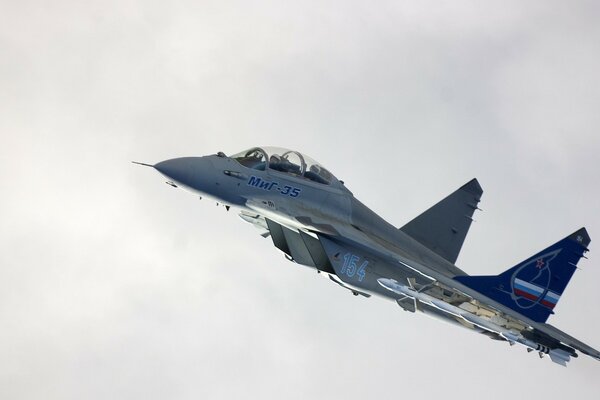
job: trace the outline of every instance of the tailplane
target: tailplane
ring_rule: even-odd
[[[545,322],[553,312],[553,310],[574,273],[578,262],[584,255],[591,240],[585,228],[581,229],[497,276],[458,276],[453,279],[471,288],[537,322]]]

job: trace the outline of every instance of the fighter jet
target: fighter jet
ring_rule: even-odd
[[[153,165],[140,163],[154,168],[164,176],[170,186],[182,188],[196,195],[213,199],[226,207],[238,210],[241,218],[257,227],[265,238],[270,237],[274,245],[290,261],[313,269],[356,296],[370,297],[376,295],[393,300],[403,310],[437,317],[495,340],[523,346],[529,352],[537,352],[542,359],[546,354],[554,362],[564,366],[579,352],[600,361],[600,352],[547,323],[580,261],[588,250],[590,238],[584,227],[495,276],[470,276],[455,265],[483,191],[477,180],[473,179],[400,228],[395,227],[360,202],[346,186],[321,164],[300,152],[274,147],[257,147],[228,157],[222,151],[214,155],[168,159]]]

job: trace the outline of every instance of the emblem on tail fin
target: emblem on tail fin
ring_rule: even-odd
[[[511,289],[510,295],[513,300],[520,308],[527,309],[539,304],[550,309],[554,308],[560,298],[560,294],[552,292],[549,289],[552,277],[550,266],[551,261],[560,253],[562,249],[558,249],[539,256],[531,260],[515,270],[510,279]]]
[[[577,268],[577,264],[587,250],[590,239],[584,227],[498,275],[492,276],[458,276],[454,279],[537,322],[546,322],[556,305]]]

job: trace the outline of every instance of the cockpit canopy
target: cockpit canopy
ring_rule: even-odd
[[[257,147],[233,155],[230,157],[246,167],[259,170],[265,170],[266,168],[306,179],[322,184],[330,185],[338,180],[328,170],[311,158],[299,152],[282,148],[272,147]]]

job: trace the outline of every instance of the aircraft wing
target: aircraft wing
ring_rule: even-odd
[[[583,353],[599,361],[600,361],[600,351],[596,350],[590,346],[569,335],[555,327],[549,324],[541,324],[541,327],[533,327],[543,333],[558,340],[563,343],[578,350]]]
[[[527,342],[531,350],[531,343],[542,343],[546,350],[554,348],[554,352],[550,351],[550,356],[554,362],[565,365],[570,356],[576,356],[574,349],[600,361],[600,352],[588,345],[578,340],[547,323],[536,321],[477,291],[448,276],[450,271],[440,271],[438,267],[433,268],[412,259],[410,254],[405,254],[392,244],[381,243],[375,239],[362,233],[351,238],[342,235],[338,236],[318,235],[319,239],[324,246],[332,246],[326,242],[333,243],[341,248],[349,248],[360,249],[364,252],[386,260],[390,265],[414,271],[416,276],[429,285],[454,292],[474,305],[481,305],[494,314],[496,318],[511,321],[509,330],[495,326],[485,321],[477,321],[472,319],[466,314],[460,318],[471,324],[476,325],[486,331],[496,334],[510,342],[516,341],[515,332],[520,338],[520,343]],[[435,307],[445,311],[440,303],[436,302]]]
[[[562,344],[577,350],[595,359],[600,361],[600,352],[590,346],[549,324],[545,323],[536,322],[517,312],[469,288],[460,285],[454,285],[454,288],[485,305],[500,312],[500,315],[508,316],[517,321],[520,321],[529,327],[528,335],[533,338],[540,339],[547,343],[551,343]]]
[[[337,277],[334,282],[358,295],[368,296],[340,274],[339,260],[334,259],[335,255],[347,251],[361,253],[369,258],[382,260],[387,266],[391,277],[395,268],[403,269],[416,276],[421,285],[429,285],[454,292],[459,296],[474,304],[482,305],[493,313],[499,318],[513,321],[512,332],[517,332],[523,339],[544,344],[549,347],[554,346],[559,349],[560,357],[556,358],[556,353],[550,355],[555,362],[565,365],[570,356],[576,356],[575,349],[600,361],[600,352],[549,324],[542,322],[537,322],[455,279],[458,276],[464,276],[464,272],[455,267],[442,264],[432,266],[422,260],[415,260],[414,256],[395,245],[361,231],[340,226],[335,233],[310,232],[285,226],[259,215],[243,215],[243,219],[253,224],[270,235],[274,245],[285,254],[288,259],[297,263],[314,267]],[[462,316],[465,321],[512,342],[511,333],[503,329],[496,328],[485,322],[469,320],[470,316]],[[415,311],[417,303],[405,298],[405,304],[398,300],[398,304],[406,310]],[[390,277],[379,269],[376,273],[382,278]]]

